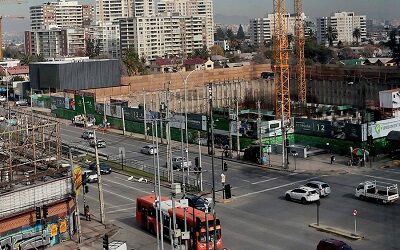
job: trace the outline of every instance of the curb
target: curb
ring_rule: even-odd
[[[331,227],[324,225],[320,225],[322,224],[317,225],[316,223],[309,224],[309,226],[319,231],[330,233],[337,235],[342,236],[349,239],[355,240],[359,240],[364,238],[363,236],[346,231],[338,228]]]

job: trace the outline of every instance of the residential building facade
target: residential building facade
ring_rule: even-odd
[[[255,45],[260,45],[272,42],[272,37],[274,30],[274,14],[269,14],[262,18],[258,18],[250,19],[249,32],[250,38],[250,42]],[[294,35],[295,31],[295,27],[296,15],[288,13],[284,15],[285,21],[288,34]],[[302,20],[306,21],[306,17],[304,13],[302,13]]]
[[[96,23],[98,24],[105,23],[109,23],[113,21],[118,19],[132,17],[133,8],[132,5],[134,0],[96,0],[95,8],[96,16]]]
[[[327,34],[328,28],[331,27],[334,29],[337,35],[336,39],[333,41],[333,45],[337,45],[340,41],[345,44],[352,44],[353,42],[357,42],[357,38],[353,36],[354,29],[359,29],[361,35],[358,42],[366,40],[367,36],[367,17],[364,15],[357,15],[353,12],[338,12],[333,14],[329,17],[321,17],[317,19],[317,39],[319,43],[324,45],[328,45]]]
[[[203,24],[203,18],[195,16],[182,16],[170,13],[166,13],[163,15],[144,17],[139,17],[124,19],[120,20],[120,34],[121,50],[122,52],[128,48],[133,46],[137,51],[140,56],[150,60],[160,57],[185,54],[191,54],[194,50],[203,48],[203,36],[204,31]]]

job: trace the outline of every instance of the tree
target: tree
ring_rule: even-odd
[[[368,44],[369,45],[364,46],[362,53],[361,53],[364,58],[368,58],[373,57],[376,49],[376,47],[372,45]]]
[[[390,33],[389,36],[389,40],[387,44],[387,46],[391,49],[392,53],[392,57],[396,60],[398,67],[400,64],[400,43],[398,42],[396,37],[399,35],[399,31],[397,29],[393,29]]]
[[[86,39],[86,48],[85,55],[89,57],[89,58],[93,58],[97,56],[99,56],[100,52],[100,41],[97,39]]]
[[[342,48],[344,47],[343,42],[340,40],[337,45],[337,47],[341,49]]]
[[[361,32],[360,27],[359,29],[358,27],[354,29],[353,34],[352,32],[353,38],[357,39],[356,40],[356,44],[358,45],[359,44],[359,40],[361,37]]]
[[[326,37],[328,40],[330,48],[331,47],[333,46],[333,41],[337,39],[337,33],[336,29],[331,26],[328,26],[328,28],[326,33]]]
[[[228,29],[226,32],[226,36],[229,40],[232,39],[236,38],[232,30],[233,29]]]
[[[36,62],[41,62],[45,61],[45,57],[44,59],[43,55],[39,54],[40,55],[23,55],[20,61],[21,65],[23,65],[27,66],[31,63]]]
[[[122,60],[126,68],[126,69],[128,76],[137,75],[140,73],[144,73],[145,71],[144,63],[143,62],[136,51],[133,47],[131,47],[127,49],[124,54]]]
[[[238,40],[244,40],[245,38],[245,34],[242,26],[241,23],[237,32],[237,35],[236,36]]]
[[[219,55],[223,56],[224,55],[224,51],[223,48],[217,45],[215,45],[210,48],[210,52],[211,56],[215,55]]]
[[[207,59],[210,57],[209,52],[206,46],[202,46],[204,47],[202,49],[198,49],[194,50],[192,56],[190,57],[194,58],[198,58]]]
[[[222,41],[226,39],[226,35],[224,30],[223,29],[219,27],[218,29],[217,27],[216,33],[214,39],[217,41]]]
[[[339,53],[339,58],[343,60],[356,59],[357,57],[355,53],[354,55],[354,53],[350,47],[346,47],[342,49],[341,49]]]

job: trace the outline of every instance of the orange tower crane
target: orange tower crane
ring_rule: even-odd
[[[291,101],[290,94],[289,71],[289,53],[287,33],[287,27],[285,13],[285,0],[273,0],[274,19],[273,42],[273,56],[274,62],[273,67],[274,73],[275,95],[276,109],[275,117],[282,120],[284,122],[283,126],[288,122],[291,116]]]
[[[297,63],[296,70],[298,90],[298,100],[302,105],[306,104],[306,99],[307,89],[305,75],[305,70],[304,47],[305,41],[304,26],[304,22],[302,14],[303,12],[302,4],[302,0],[295,0],[295,12],[296,16],[295,25],[295,37],[296,51]]]

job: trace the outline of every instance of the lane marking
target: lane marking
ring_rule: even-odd
[[[382,177],[370,175],[358,175],[360,176],[371,177],[369,178],[379,179],[391,181],[396,182],[400,182],[400,179],[394,179]]]
[[[117,193],[104,189],[103,188],[103,192],[106,192],[112,194],[121,198],[135,202],[136,202],[136,200],[129,197],[127,197]],[[97,187],[96,188],[97,190]]]
[[[118,212],[130,210],[134,213],[136,209],[136,207],[129,207],[131,208],[120,209],[109,211],[105,213],[110,214]]]
[[[106,179],[103,180],[109,182],[110,182],[114,184],[115,184],[131,189],[141,192],[148,194],[151,194],[152,192],[145,191],[138,188],[137,188],[130,186],[120,183],[116,182]]]
[[[382,170],[378,170],[380,171],[389,173],[400,174],[400,171],[385,169],[386,170],[380,169]]]
[[[282,177],[277,177],[264,180],[256,182],[250,183],[254,185],[261,183],[267,182],[278,179],[286,177],[286,176],[280,176]],[[300,173],[292,173],[288,175],[287,176],[291,176],[299,174]]]
[[[288,186],[303,182],[304,182],[316,179],[323,177],[330,176],[328,175],[321,175],[321,176],[310,178],[293,182],[270,188],[245,194],[233,197],[235,199],[241,198],[257,194],[273,190]]]
[[[128,204],[116,205],[109,206],[107,207],[108,209],[115,208],[124,207],[130,205],[130,206],[134,204],[135,203],[126,203]]]

